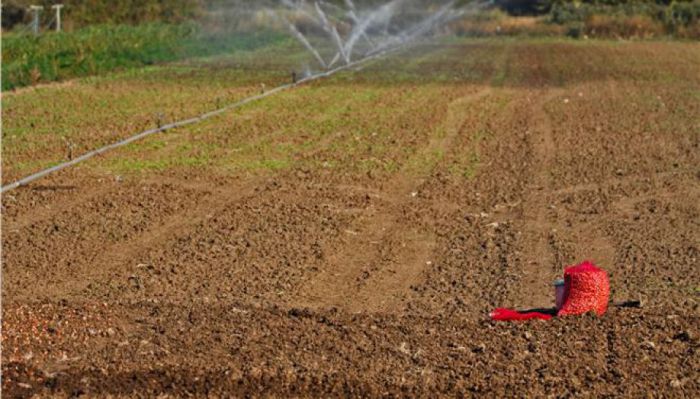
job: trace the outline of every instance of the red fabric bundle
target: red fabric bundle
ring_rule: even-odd
[[[501,321],[522,320],[537,319],[548,320],[552,318],[551,315],[538,312],[519,312],[515,310],[504,308],[497,308],[490,313],[491,320]]]
[[[608,304],[610,292],[609,280],[606,272],[587,261],[578,265],[569,267],[565,269],[564,277],[565,283],[564,304],[557,314],[559,316],[582,314],[591,311],[593,311],[600,316],[606,312]]]

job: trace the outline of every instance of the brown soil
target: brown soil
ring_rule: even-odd
[[[575,44],[567,48],[578,71],[568,72],[559,63],[565,57],[545,46],[508,51],[509,67],[520,74],[516,85],[507,79],[492,87],[464,82],[449,84],[441,101],[399,117],[377,113],[376,123],[397,123],[392,148],[408,149],[404,156],[389,150],[396,169],[360,172],[350,166],[363,160],[361,152],[339,154],[330,139],[296,155],[301,165],[320,164],[331,155],[343,160],[339,169],[294,167],[260,175],[217,177],[204,171],[170,171],[157,176],[139,175],[118,179],[86,169],[74,169],[3,197],[3,392],[7,397],[56,396],[454,396],[643,396],[700,397],[700,281],[697,277],[700,219],[700,158],[696,120],[700,107],[682,88],[700,82],[688,64],[699,60],[673,47],[651,44],[601,50],[666,61],[677,80],[619,77],[606,74],[598,79],[589,54]],[[566,266],[590,258],[610,273],[613,301],[640,299],[642,308],[612,308],[602,318],[589,315],[523,323],[493,323],[487,313],[495,307],[553,307],[552,282]],[[357,82],[347,89],[361,91],[367,82]],[[344,80],[317,83],[346,85]]]

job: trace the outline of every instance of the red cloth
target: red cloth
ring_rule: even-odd
[[[578,265],[569,267],[565,269],[564,277],[565,283],[564,303],[556,316],[577,315],[592,311],[599,315],[604,314],[607,309],[610,293],[609,279],[607,273],[590,262],[586,261]]]
[[[491,320],[500,321],[525,320],[534,319],[548,320],[552,318],[551,315],[538,312],[522,312],[522,313],[512,309],[502,308],[497,308],[490,313]]]

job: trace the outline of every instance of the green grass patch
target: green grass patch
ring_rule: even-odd
[[[92,26],[72,32],[45,33],[38,36],[26,34],[3,34],[2,91],[42,82],[47,82],[82,76],[96,75],[117,69],[134,68],[152,64],[198,56],[204,56],[235,51],[242,51],[256,49],[285,39],[284,35],[268,31],[252,33],[242,33],[220,36],[204,33],[196,23],[176,24],[151,24],[135,26],[121,25]]]
[[[132,143],[126,146],[124,150],[131,151],[152,151],[161,149],[166,147],[167,143],[163,140],[152,139],[150,140],[146,140]]]
[[[205,156],[194,156],[190,157],[186,157],[159,159],[144,159],[122,158],[116,158],[105,167],[115,173],[120,173],[129,174],[153,171],[162,171],[173,168],[182,167],[202,167],[210,164],[210,159]]]
[[[64,161],[56,161],[36,160],[32,160],[34,161],[21,162],[16,165],[15,168],[22,171],[28,170],[29,171],[45,169],[55,166],[63,162]]]

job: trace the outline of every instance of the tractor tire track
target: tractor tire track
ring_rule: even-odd
[[[431,137],[423,148],[417,152],[389,182],[383,185],[377,200],[352,222],[344,232],[340,249],[334,248],[325,269],[312,280],[307,282],[294,296],[290,303],[315,308],[337,307],[352,312],[389,312],[399,309],[409,287],[417,281],[425,267],[431,264],[431,256],[436,244],[434,235],[429,228],[421,227],[420,219],[416,219],[417,210],[425,206],[415,197],[428,171],[415,170],[415,160],[422,160],[434,153],[446,151],[463,126],[463,108],[472,102],[477,101],[490,93],[490,89],[486,88],[461,97],[449,104],[444,124],[446,131],[442,137]]]
[[[520,222],[522,226],[522,246],[525,251],[520,270],[522,274],[522,282],[514,289],[515,299],[515,306],[519,308],[536,307],[546,307],[551,305],[551,280],[558,268],[549,244],[550,238],[556,225],[550,221],[548,213],[552,202],[552,192],[553,182],[550,173],[553,163],[554,154],[557,150],[554,144],[552,123],[544,109],[544,105],[559,94],[555,91],[544,93],[540,91],[532,93],[535,97],[531,109],[531,120],[530,139],[532,143],[532,153],[533,165],[531,185],[527,190],[523,199],[519,206],[521,215]]]

